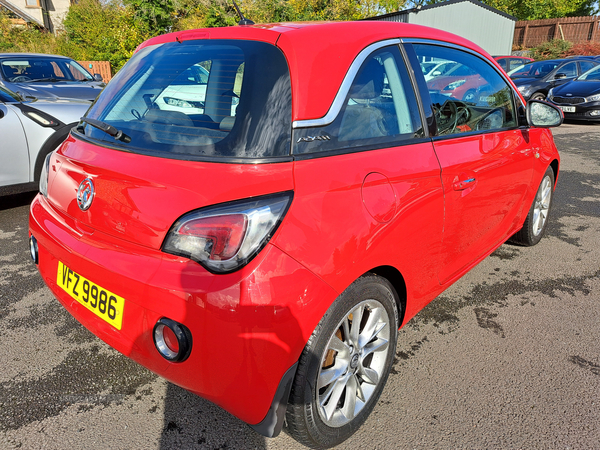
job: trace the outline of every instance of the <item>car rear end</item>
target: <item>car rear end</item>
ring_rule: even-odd
[[[247,40],[193,39],[161,43],[141,48],[111,82],[64,145],[46,158],[39,194],[31,205],[30,226],[31,253],[45,282],[66,309],[86,327],[110,345],[165,378],[217,404],[250,424],[258,424],[266,417],[284,375],[293,368],[323,309],[314,307],[315,299],[335,298],[336,292],[273,244],[293,200],[294,185],[291,153],[291,87],[289,70],[283,53],[271,43]],[[194,91],[193,80],[182,80],[193,66],[209,74]],[[179,99],[177,86],[186,86]]]

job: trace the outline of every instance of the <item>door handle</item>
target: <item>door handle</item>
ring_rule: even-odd
[[[476,179],[473,177],[467,179],[458,181],[453,184],[454,191],[455,190],[463,190],[473,186]]]

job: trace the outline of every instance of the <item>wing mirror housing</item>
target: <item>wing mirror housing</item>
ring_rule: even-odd
[[[103,77],[99,74],[97,73],[93,75],[94,81],[101,82],[103,81]]]
[[[526,110],[526,117],[528,126],[540,128],[548,128],[560,126],[564,120],[564,115],[561,109],[547,102],[539,100],[531,100],[527,103]]]

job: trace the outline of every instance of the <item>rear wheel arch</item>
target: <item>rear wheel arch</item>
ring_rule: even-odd
[[[405,279],[399,270],[392,266],[379,266],[367,272],[377,275],[388,280],[396,292],[396,299],[399,318],[398,326],[399,326],[403,323],[407,300],[407,289]]]

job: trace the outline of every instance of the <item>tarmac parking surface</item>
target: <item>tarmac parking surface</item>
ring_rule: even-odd
[[[536,247],[526,248],[505,244],[425,308],[399,332],[395,365],[379,403],[363,427],[339,449],[453,449],[457,448],[518,449],[600,449],[600,181],[600,125],[566,124],[553,131],[563,159],[547,234]],[[284,433],[274,439],[266,439],[218,407],[163,380],[107,346],[76,322],[59,304],[44,285],[29,257],[27,223],[29,195],[0,199],[0,439],[0,448],[42,449],[304,449]]]

